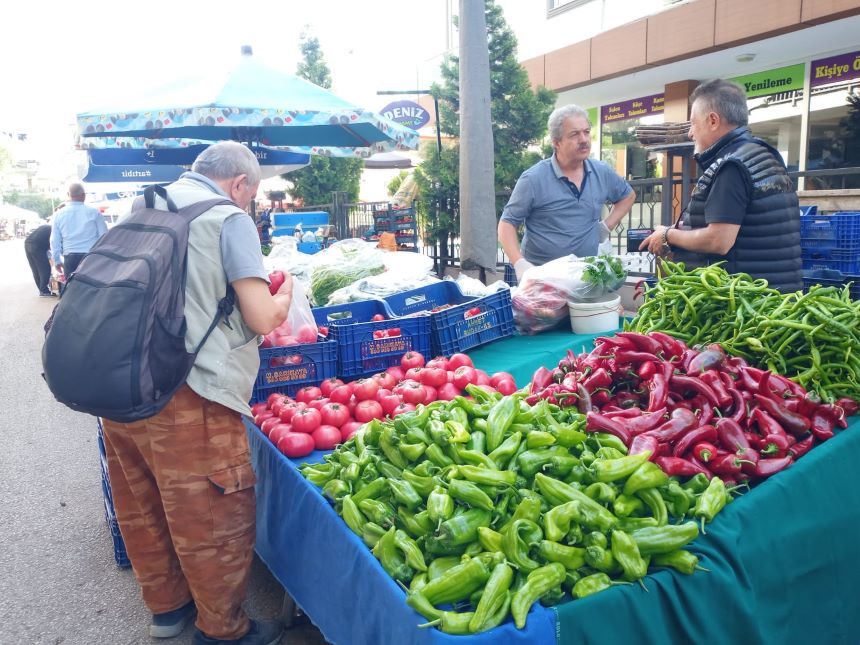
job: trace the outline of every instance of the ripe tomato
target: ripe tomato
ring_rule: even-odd
[[[374,399],[379,388],[379,386],[377,382],[371,378],[365,378],[354,382],[353,394],[358,401],[362,401]]]
[[[372,316],[371,321],[383,321],[387,319],[385,315],[383,314],[377,313]]]
[[[348,385],[341,385],[334,388],[328,395],[331,402],[343,404],[347,404],[352,396],[352,388]]]
[[[481,385],[491,385],[490,377],[484,370],[476,369],[477,377],[476,384]]]
[[[454,385],[461,390],[465,389],[466,385],[477,383],[478,377],[477,371],[472,367],[463,365],[465,366],[458,367],[454,372]]]
[[[359,429],[363,424],[357,421],[351,420],[344,424],[340,429],[342,442],[346,442]]]
[[[329,333],[329,327],[327,326],[318,326],[318,332],[321,336],[326,337],[328,337]]]
[[[506,396],[514,393],[517,389],[516,385],[512,377],[511,379],[502,379],[498,381],[495,386],[495,389],[502,394]]]
[[[425,392],[425,398],[423,402],[426,406],[427,405],[438,399],[438,393],[436,388],[432,386],[428,385],[423,385]]]
[[[262,341],[259,346],[262,350],[263,349],[271,348],[274,344],[271,334],[267,334],[263,336]]]
[[[423,367],[425,363],[423,355],[416,351],[408,351],[401,358],[400,366],[405,371],[409,370],[410,368]]]
[[[254,422],[256,426],[260,427],[263,421],[269,418],[277,416],[270,410],[266,410],[254,416]]]
[[[328,403],[329,403],[329,399],[326,397],[320,396],[307,403],[308,407],[314,408],[321,411],[322,407]]]
[[[455,370],[460,367],[465,366],[474,367],[472,360],[468,355],[461,353],[454,353],[448,360],[448,370]]]
[[[313,343],[317,341],[317,337],[318,331],[316,325],[304,324],[299,329],[295,336],[300,344]]]
[[[490,379],[490,385],[498,389],[498,383],[503,380],[510,380],[511,382],[515,382],[513,376],[509,373],[502,371],[493,374]]]
[[[329,396],[333,389],[344,384],[344,382],[336,377],[332,377],[323,381],[322,382],[319,387],[323,396]]]
[[[385,372],[392,375],[395,379],[396,383],[398,383],[404,379],[405,373],[403,369],[398,366],[393,366],[386,369]]]
[[[278,291],[285,281],[285,275],[283,271],[277,270],[269,274],[269,290],[271,295],[275,295]]]
[[[415,411],[415,405],[410,404],[404,402],[397,406],[392,412],[391,416],[393,417],[402,414]]]
[[[276,392],[269,395],[266,402],[269,409],[271,409],[273,404],[277,401],[281,401],[289,397],[281,393]]]
[[[422,384],[431,386],[437,388],[447,382],[447,374],[445,370],[437,367],[426,367],[421,370],[420,376]]]
[[[384,415],[384,412],[380,403],[374,400],[365,399],[359,402],[355,407],[354,416],[356,420],[362,423],[366,423],[374,419],[382,419]]]
[[[292,418],[293,432],[308,433],[312,432],[321,425],[321,412],[317,409],[308,407],[302,410],[295,412]]]
[[[286,434],[292,431],[290,424],[281,423],[272,427],[268,435],[270,440],[273,444],[277,445],[278,441]]]
[[[308,403],[312,400],[321,396],[322,392],[320,388],[315,386],[304,386],[296,394],[295,399],[301,402]]]
[[[397,337],[401,335],[401,329],[398,327],[393,327],[386,330],[387,336],[387,337],[392,338]]]
[[[282,453],[289,458],[299,458],[307,456],[313,451],[315,446],[313,437],[309,434],[291,432],[286,434],[278,441],[277,446]]]
[[[415,405],[419,403],[423,403],[426,397],[426,392],[423,386],[418,383],[411,383],[404,387],[402,395],[403,402]]]
[[[395,386],[398,382],[394,375],[387,372],[383,372],[376,374],[372,377],[378,384],[380,388],[389,390]]]
[[[413,380],[418,382],[422,382],[422,373],[424,369],[423,367],[415,367],[407,370],[405,374],[405,380]]]
[[[401,397],[393,393],[389,393],[386,395],[377,399],[381,406],[385,414],[390,416],[392,412],[402,401]]]
[[[260,430],[268,437],[273,428],[277,425],[282,423],[281,418],[273,416],[265,420],[264,420],[260,426]]]
[[[387,335],[386,330],[377,330],[373,331],[372,335],[374,339],[381,339],[386,338]]]
[[[452,383],[445,383],[437,389],[437,400],[449,401],[454,399],[456,396],[460,395],[461,391],[457,386]]]
[[[299,411],[308,407],[307,404],[300,402],[291,402],[282,404],[279,414],[281,421],[285,423],[290,423],[295,412]]]
[[[264,401],[255,404],[251,406],[251,414],[252,418],[256,416],[259,413],[268,409],[268,403]]]
[[[443,356],[437,356],[432,359],[426,363],[425,367],[430,368],[437,368],[448,371],[448,359]]]
[[[321,407],[321,414],[322,424],[332,426],[339,428],[350,419],[349,409],[344,405],[330,402]]]
[[[339,429],[331,425],[320,425],[311,435],[314,441],[315,449],[320,450],[331,450],[343,440]]]

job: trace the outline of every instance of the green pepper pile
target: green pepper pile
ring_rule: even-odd
[[[686,272],[682,263],[661,262],[660,278],[655,287],[647,290],[645,301],[632,321],[625,324],[625,329],[640,332],[663,331],[683,340],[689,345],[719,343],[730,353],[744,357],[757,366],[787,376],[826,401],[832,402],[842,397],[860,399],[860,301],[851,301],[849,288],[812,286],[806,294],[799,292],[784,295],[768,287],[765,280],[753,280],[748,274],[730,274],[716,264]]]
[[[643,579],[650,566],[667,566],[692,575],[699,558],[682,548],[699,535],[698,523],[712,520],[731,498],[722,480],[699,475],[681,484],[648,460],[649,452],[628,456],[626,446],[611,434],[583,432],[586,418],[572,408],[560,408],[543,400],[529,407],[520,392],[504,397],[469,385],[474,401],[460,396],[449,402],[438,401],[385,422],[371,421],[318,464],[303,464],[300,471],[330,499],[348,526],[369,546],[387,573],[407,589],[407,603],[445,633],[474,634],[497,626],[511,615],[517,628],[524,628],[529,609],[537,601],[550,606],[566,597],[581,598],[615,585]]]

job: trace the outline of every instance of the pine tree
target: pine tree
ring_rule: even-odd
[[[332,192],[346,192],[348,201],[352,202],[357,200],[360,187],[360,179],[363,168],[363,160],[356,158],[333,158],[317,155],[312,155],[309,166],[281,176],[293,185],[290,192],[294,199],[301,199],[306,205],[321,205],[330,202]],[[297,76],[309,81],[326,89],[331,89],[332,81],[330,71],[323,55],[318,39],[303,31],[300,38],[300,49],[303,58],[297,66]]]
[[[490,65],[491,107],[494,144],[495,187],[498,193],[511,190],[522,172],[540,159],[542,154],[527,151],[529,146],[539,142],[546,133],[546,122],[555,104],[555,93],[544,87],[532,90],[526,71],[517,61],[517,41],[495,0],[486,0],[485,9]],[[445,245],[447,232],[460,230],[456,206],[459,195],[459,150],[456,144],[445,148],[437,160],[435,149],[427,149],[416,175],[424,199],[437,206],[438,213],[427,211],[424,215],[427,231]],[[431,86],[431,92],[439,99],[441,131],[455,137],[459,135],[459,57],[450,55],[441,66],[442,82]],[[496,205],[499,213],[503,202]]]

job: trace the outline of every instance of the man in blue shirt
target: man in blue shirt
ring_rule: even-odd
[[[589,158],[591,147],[591,127],[586,110],[571,104],[556,109],[549,117],[548,128],[554,150],[553,156],[537,163],[521,175],[504,210],[498,226],[498,238],[519,279],[528,268],[571,254],[581,257],[596,255],[599,242],[608,239],[610,230],[614,229],[629,211],[635,201],[635,193],[630,185],[603,162]],[[613,205],[605,221],[601,221],[602,206],[609,201]],[[522,225],[525,229],[521,248],[516,230]]]
[[[55,266],[69,276],[74,272],[80,262],[99,238],[108,230],[101,213],[97,209],[85,205],[85,192],[81,183],[72,183],[69,188],[70,202],[54,216],[51,238],[51,253]]]

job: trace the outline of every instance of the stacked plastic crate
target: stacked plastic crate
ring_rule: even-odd
[[[404,209],[397,209],[381,210],[373,212],[374,222],[374,228],[377,234],[388,232],[394,233],[398,248],[405,250],[417,250],[418,237],[417,232],[417,221],[415,207]]]

